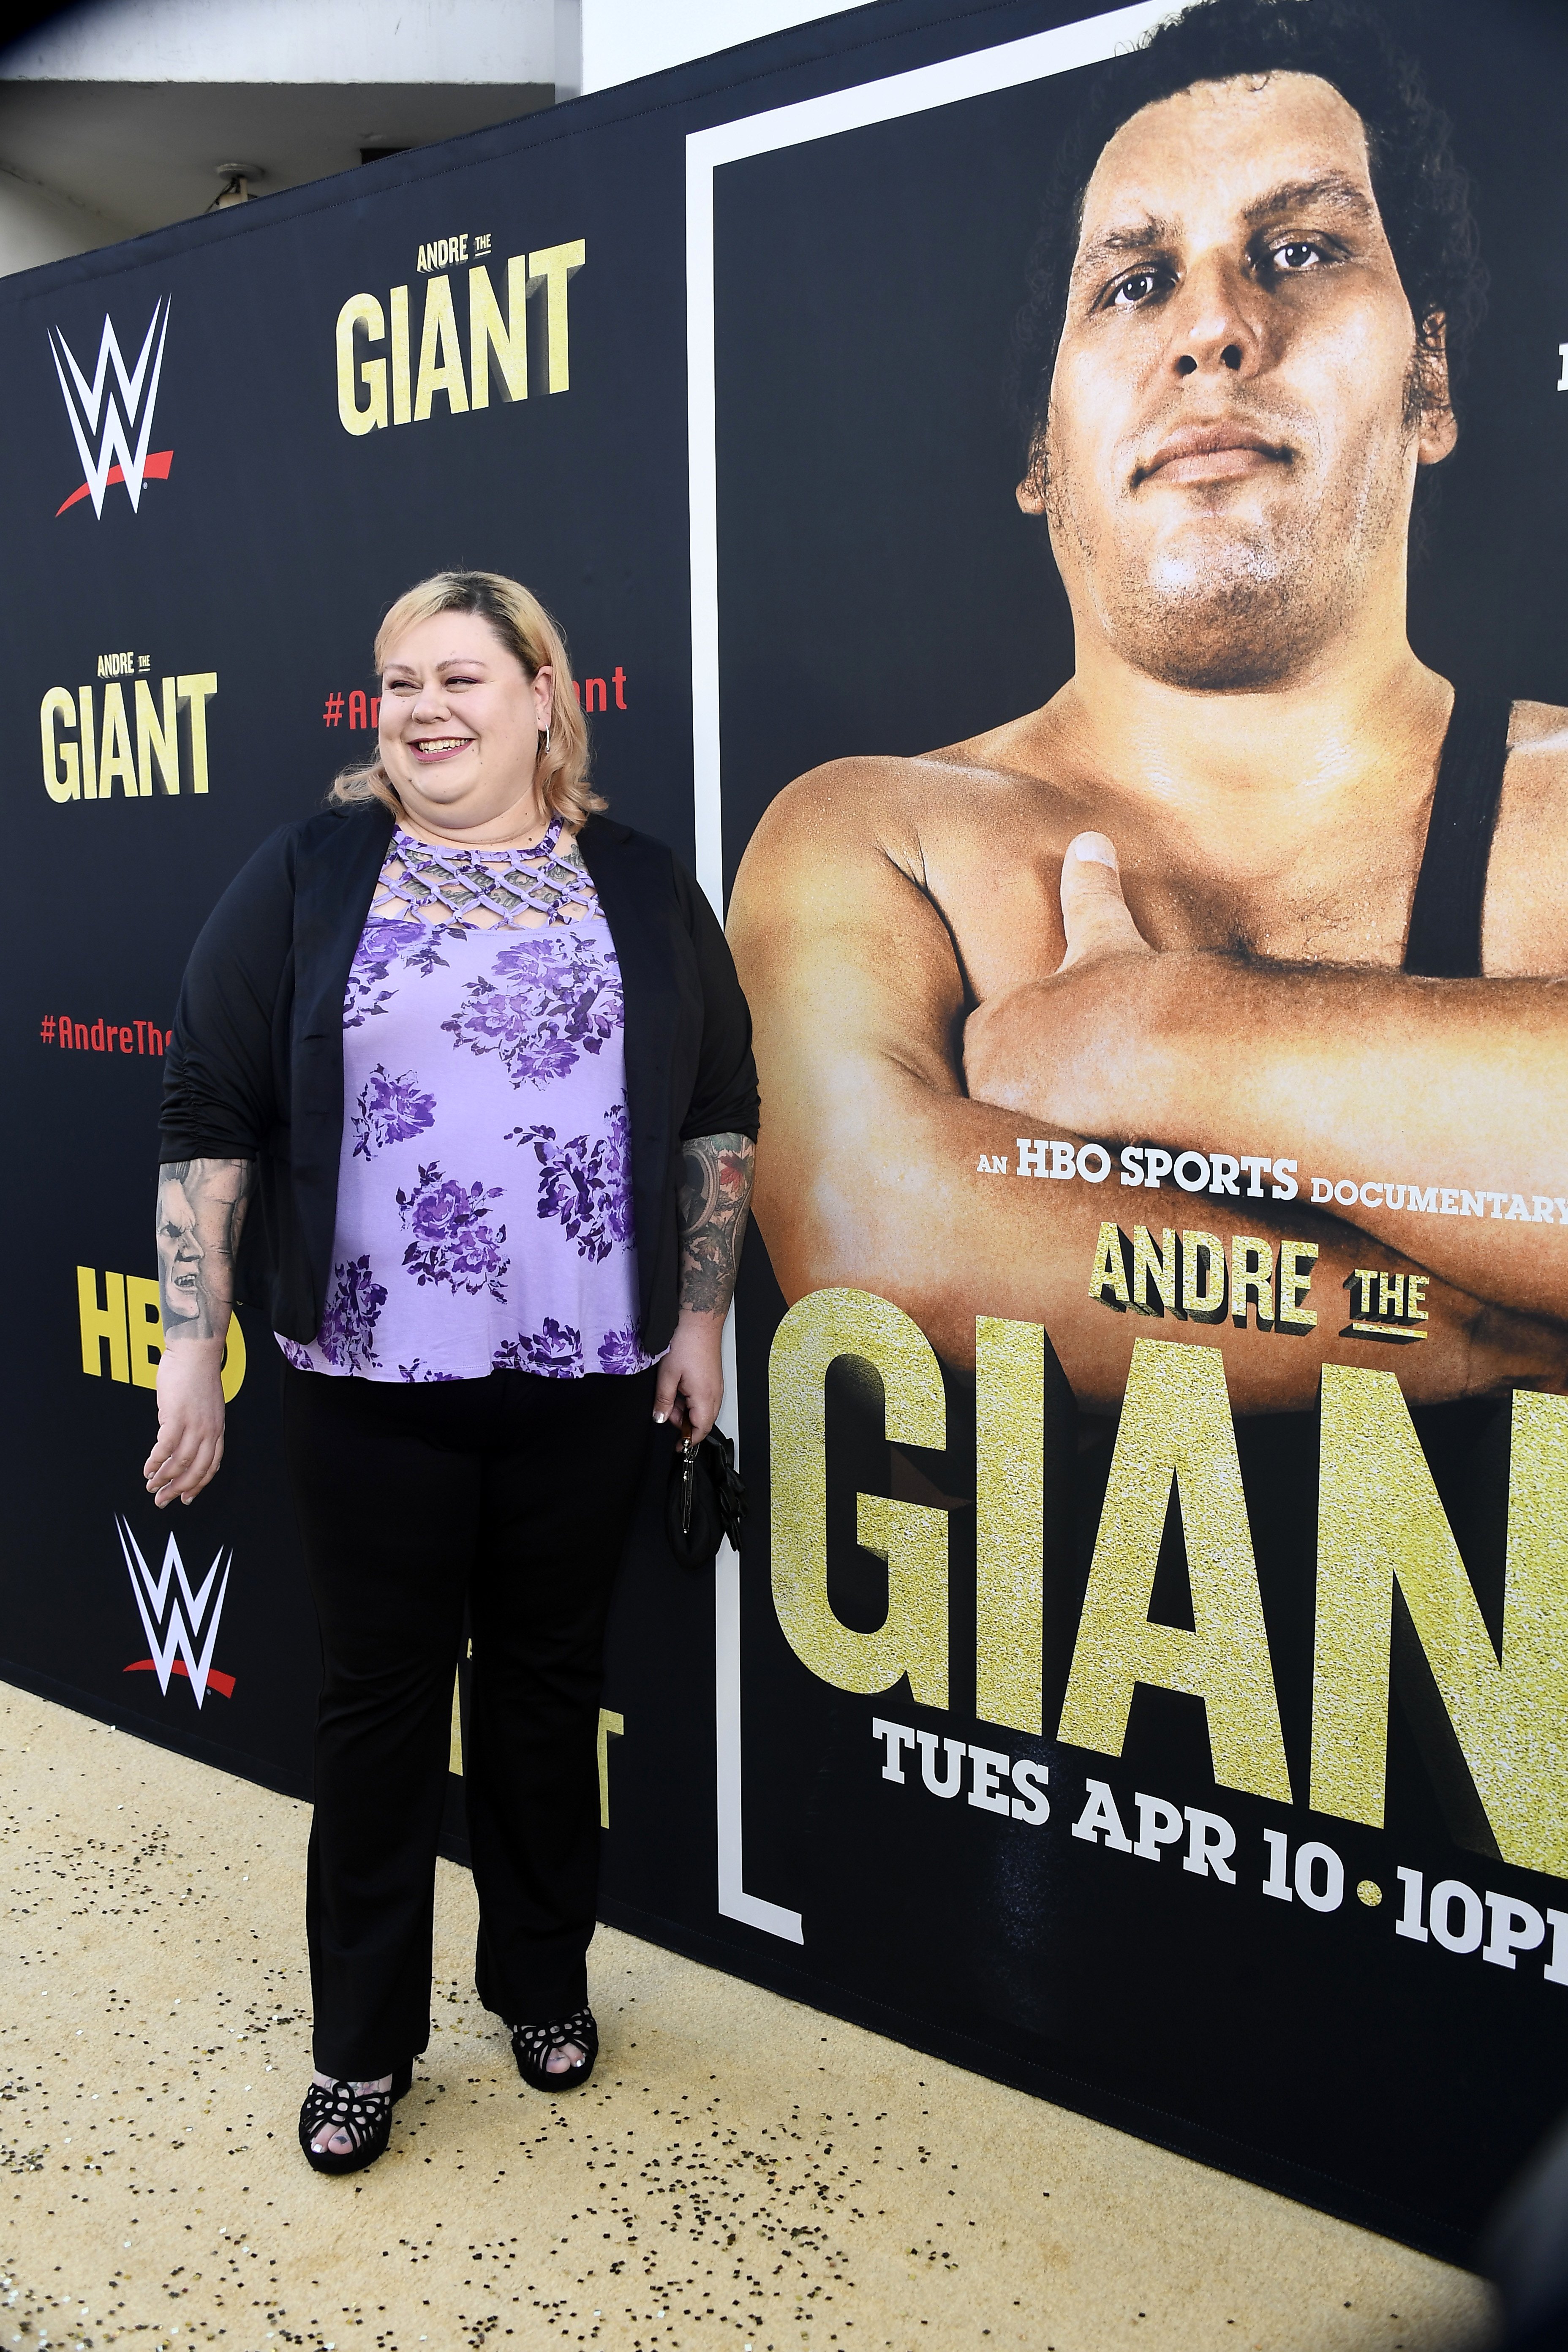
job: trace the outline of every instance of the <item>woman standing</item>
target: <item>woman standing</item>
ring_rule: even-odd
[[[219,1362],[237,1285],[268,1308],[285,1357],[284,1445],[324,1648],[307,1897],[317,2070],[300,2116],[300,2141],[317,2169],[352,2171],[378,2158],[428,2029],[434,1873],[447,1771],[452,1685],[467,1604],[474,1649],[465,1789],[479,1916],[478,1991],[510,2023],[520,2073],[542,2090],[585,2082],[597,2053],[584,1964],[595,1921],[598,1849],[597,1718],[607,1602],[657,1422],[704,1435],[721,1402],[721,1339],[750,1195],[757,1099],[747,1013],[718,923],[666,847],[606,819],[587,782],[587,741],[558,631],[525,587],[494,573],[445,572],[410,590],[386,614],[374,649],[382,681],[377,761],[338,780],[329,811],[273,835],[232,884],[192,951],[167,1062],[159,1227],[170,1286],[149,1488],[161,1506],[192,1499],[216,1473],[224,1449]]]

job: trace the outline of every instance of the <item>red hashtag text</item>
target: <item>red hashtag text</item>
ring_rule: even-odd
[[[123,1024],[99,1019],[89,1024],[75,1021],[68,1015],[45,1015],[40,1026],[40,1039],[46,1044],[58,1043],[59,1049],[98,1053],[119,1053],[124,1056],[152,1055],[161,1059],[166,1052],[170,1032],[144,1019]]]

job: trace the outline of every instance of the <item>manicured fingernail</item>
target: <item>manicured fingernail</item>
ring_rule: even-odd
[[[654,1422],[658,1424],[663,1424],[668,1419],[666,1412],[656,1411],[653,1415]]]
[[[1072,854],[1079,862],[1097,862],[1118,872],[1119,866],[1115,849],[1109,838],[1100,833],[1089,832],[1078,836],[1072,845]]]

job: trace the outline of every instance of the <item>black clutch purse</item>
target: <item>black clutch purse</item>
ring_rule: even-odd
[[[716,1429],[697,1444],[680,1444],[673,1454],[667,1498],[666,1525],[669,1546],[680,1564],[694,1570],[712,1566],[721,1540],[727,1538],[738,1551],[746,1506],[745,1489],[735,1469],[733,1442]]]

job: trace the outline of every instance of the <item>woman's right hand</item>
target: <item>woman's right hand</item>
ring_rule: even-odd
[[[159,1433],[144,1467],[147,1487],[160,1509],[177,1500],[188,1505],[216,1474],[223,1458],[226,1410],[219,1374],[225,1342],[220,1339],[182,1338],[164,1348],[158,1369]]]

